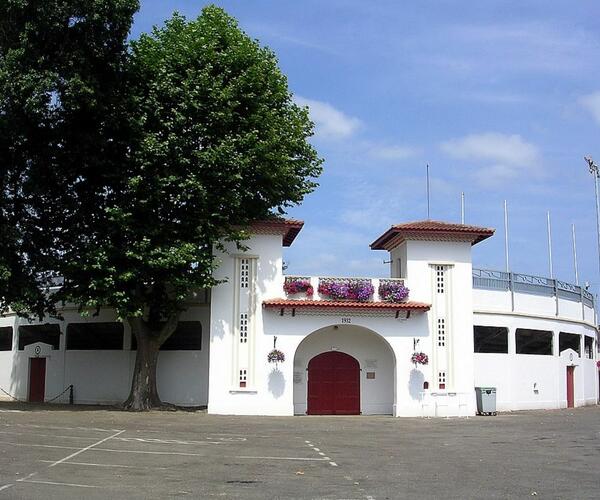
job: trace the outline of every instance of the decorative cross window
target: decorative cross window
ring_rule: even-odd
[[[248,288],[249,286],[249,259],[241,259],[240,264],[240,287],[243,288]]]
[[[247,343],[248,339],[248,314],[246,313],[241,313],[240,316],[240,322],[239,326],[240,336],[240,343]]]
[[[445,270],[444,266],[438,265],[436,267],[435,265],[436,275],[436,283],[437,293],[439,294],[444,293],[445,287]]]
[[[446,343],[445,319],[441,318],[438,319],[437,332],[438,336],[437,334],[438,347],[445,347]]]

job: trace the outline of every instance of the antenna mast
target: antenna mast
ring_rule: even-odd
[[[427,206],[427,218],[429,221],[430,217],[430,187],[429,168],[429,164],[427,164],[426,169],[426,186]]]

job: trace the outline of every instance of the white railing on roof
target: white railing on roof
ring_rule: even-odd
[[[503,271],[480,269],[473,268],[473,288],[478,289],[498,290],[524,293],[542,296],[562,298],[568,300],[579,302],[588,307],[594,309],[594,296],[583,287],[573,284],[550,278]]]

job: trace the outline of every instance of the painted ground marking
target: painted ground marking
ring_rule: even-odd
[[[51,485],[64,486],[84,488],[96,488],[101,489],[104,487],[98,486],[72,483],[56,482],[40,480],[21,480],[21,482],[26,483],[38,484]]]
[[[125,432],[125,430],[120,430],[114,434],[96,442],[64,458],[53,463],[48,466],[50,468],[54,467],[86,451],[111,439],[116,437],[121,434]]]
[[[3,491],[8,489],[9,488],[13,486],[13,484],[7,484],[5,485],[4,485],[0,487],[0,491]]]
[[[326,458],[297,457],[291,457],[269,456],[237,456],[233,457],[223,457],[226,458],[249,459],[254,459],[277,460],[287,460],[308,461],[326,461]]]
[[[1,423],[0,425],[7,427],[14,427],[37,428],[41,429],[62,430],[82,430],[87,431],[110,432],[115,432],[120,429],[111,429],[88,427],[76,427],[54,426],[45,426],[33,424],[28,424],[14,423],[16,424]]]
[[[4,431],[0,431],[0,434],[4,434],[18,436],[46,437],[51,438],[70,439],[93,440],[97,437],[89,437],[66,435],[52,435],[35,433],[23,432]]]
[[[80,448],[72,446],[52,445],[37,444],[19,443],[0,441],[0,444],[5,444],[13,446],[28,447],[34,447],[51,448],[62,449],[73,450],[77,450]]]
[[[164,470],[170,469],[167,467],[153,467],[137,466],[114,464],[102,464],[98,463],[78,462],[74,462],[71,461],[61,464],[64,465],[82,466],[99,467],[119,468],[138,469]],[[48,463],[52,463],[52,460],[39,460],[39,462]]]
[[[335,462],[333,460],[332,462],[330,457],[326,456],[325,453],[321,452],[319,448],[315,447],[310,441],[305,441],[308,447],[312,448],[316,452],[323,457],[317,460],[329,461],[329,465],[333,467],[337,467],[339,465]]]

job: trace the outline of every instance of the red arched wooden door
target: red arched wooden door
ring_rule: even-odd
[[[336,351],[331,351],[316,356],[309,361],[308,368],[308,389],[307,412],[310,415],[360,415],[360,367],[358,361],[350,355]]]

